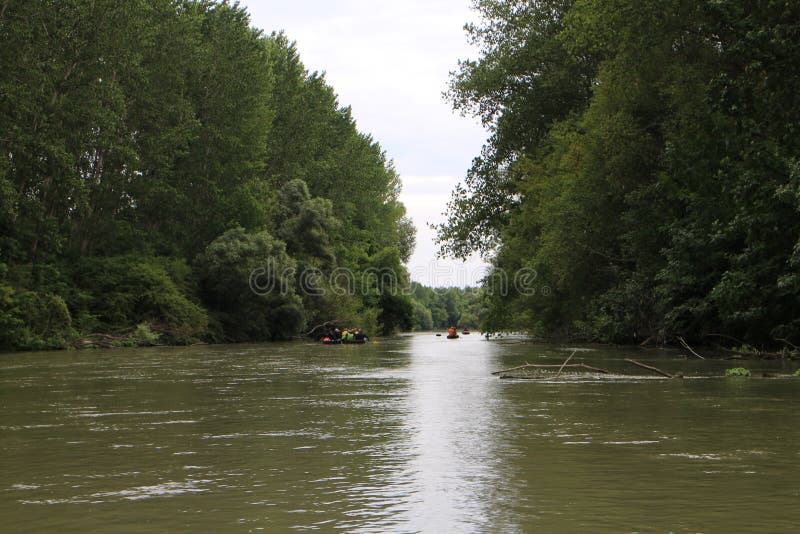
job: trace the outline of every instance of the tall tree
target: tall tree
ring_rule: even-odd
[[[766,345],[798,339],[798,287],[795,273],[799,216],[796,203],[797,101],[792,88],[797,81],[797,6],[790,2],[686,1],[577,0],[570,2],[481,1],[476,3],[486,24],[469,31],[483,46],[484,58],[463,64],[453,80],[451,97],[457,108],[478,113],[492,129],[492,136],[467,179],[467,188],[455,190],[448,223],[439,229],[444,252],[462,256],[473,250],[493,250],[496,274],[510,276],[522,269],[533,270],[548,292],[527,291],[492,296],[488,328],[525,328],[531,331],[627,342],[679,334],[703,340],[720,335]]]

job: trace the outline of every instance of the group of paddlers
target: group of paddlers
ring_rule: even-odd
[[[359,328],[352,328],[340,330],[337,328],[333,328],[327,332],[323,338],[323,343],[328,344],[353,343],[364,343],[368,340],[368,336]]]
[[[457,339],[460,337],[458,333],[458,332],[454,326],[452,326],[448,328],[447,338],[450,339]],[[462,333],[462,334],[467,335],[471,334],[469,330],[465,328]],[[437,334],[435,335],[439,336],[442,334]]]

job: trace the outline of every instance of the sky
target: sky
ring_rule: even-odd
[[[469,0],[406,0],[402,2],[377,0],[246,0],[239,3],[250,12],[252,25],[267,32],[283,30],[289,39],[295,41],[302,61],[309,71],[324,71],[328,82],[338,94],[340,105],[350,106],[360,131],[371,134],[387,153],[404,183],[401,198],[417,229],[417,246],[408,266],[412,280],[431,286],[453,286],[476,285],[485,272],[485,265],[477,256],[468,260],[436,259],[435,233],[427,224],[442,222],[451,191],[464,177],[474,157],[478,155],[488,135],[476,118],[461,116],[441,95],[447,89],[450,72],[456,70],[459,59],[476,58],[479,52],[469,44],[463,25],[478,20]]]

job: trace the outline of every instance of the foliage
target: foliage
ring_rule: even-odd
[[[293,287],[286,295],[258,297],[246,288],[250,270],[269,258],[284,266],[330,274],[337,266],[359,273],[391,249],[405,262],[414,247],[414,231],[398,198],[401,181],[380,145],[357,128],[349,108],[342,106],[323,75],[305,70],[294,44],[282,33],[267,35],[251,26],[246,10],[236,2],[196,0],[66,1],[5,2],[0,8],[0,199],[0,349],[61,348],[77,337],[98,333],[131,334],[140,342],[188,343],[198,339],[260,340],[284,338],[299,333],[304,321],[349,320],[377,329],[380,316],[385,332],[407,325],[408,302],[385,296],[374,284],[365,295],[340,294],[332,282],[321,282],[322,296],[303,291],[301,276],[278,275]],[[407,276],[400,261],[392,263],[398,280]]]
[[[136,345],[143,346],[149,346],[158,344],[160,340],[160,335],[156,332],[154,332],[149,324],[145,323],[139,324],[131,335],[131,339]]]
[[[0,348],[20,350],[62,349],[67,347],[70,340],[74,335],[72,316],[64,300],[58,295],[52,292],[57,285],[31,284],[30,273],[16,269],[10,270],[7,265],[0,263]]]
[[[6,285],[0,285],[0,346],[16,350],[64,349],[74,334],[69,310],[61,297],[48,293],[39,293],[32,291],[16,291]]]
[[[197,259],[197,266],[203,289],[204,299],[222,325],[227,341],[256,341],[286,339],[298,334],[305,322],[302,301],[294,290],[294,282],[296,263],[287,255],[285,243],[271,237],[265,230],[251,235],[241,228],[228,231],[213,241]]]
[[[341,223],[334,218],[331,200],[317,197],[311,198],[307,185],[303,180],[296,179],[288,182],[278,191],[273,226],[276,230],[276,236],[287,244],[287,253],[307,266],[320,268],[329,271],[337,263],[333,247],[333,235]]]
[[[73,276],[76,287],[82,292],[81,301],[73,305],[83,318],[79,328],[85,332],[118,332],[127,330],[132,325],[148,324],[163,337],[164,341],[182,344],[193,342],[205,335],[208,324],[208,314],[196,301],[196,288],[186,265],[183,261],[151,257],[127,256],[104,258],[85,258],[77,264]]]
[[[726,377],[750,377],[752,372],[748,369],[739,367],[737,368],[732,368],[726,369],[725,374]]]
[[[441,288],[430,288],[412,281],[411,286],[414,310],[414,328],[420,330],[444,329],[454,326],[461,328],[482,328],[485,317],[485,308],[486,292],[475,288],[459,288],[455,287]]]
[[[472,38],[483,47],[480,60],[460,62],[448,95],[456,108],[479,116],[493,133],[462,187],[453,192],[448,222],[438,229],[443,252],[462,257],[476,250],[489,255],[497,276],[531,268],[550,292],[489,297],[488,328],[514,328],[545,334],[625,343],[680,337],[701,342],[710,334],[733,337],[755,346],[775,345],[778,339],[800,342],[800,287],[797,276],[800,224],[796,130],[800,107],[794,89],[800,81],[798,40],[800,7],[793,2],[698,1],[558,0],[530,3],[507,0],[481,0],[475,4],[484,17],[484,25],[467,27]]]

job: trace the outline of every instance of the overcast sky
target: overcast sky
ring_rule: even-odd
[[[417,248],[409,264],[412,279],[428,285],[475,285],[484,273],[485,265],[477,257],[465,263],[455,260],[435,260],[434,234],[426,224],[440,222],[452,189],[465,175],[474,157],[479,154],[487,135],[476,119],[461,117],[441,95],[447,88],[450,71],[455,70],[459,59],[476,58],[478,53],[468,43],[463,27],[465,23],[477,19],[469,0],[406,0],[402,2],[355,0],[248,0],[240,2],[250,12],[252,25],[266,31],[284,30],[290,39],[296,41],[302,61],[309,70],[325,71],[328,82],[339,95],[340,105],[350,105],[360,131],[372,134],[393,161],[403,181],[403,201],[417,228]]]

